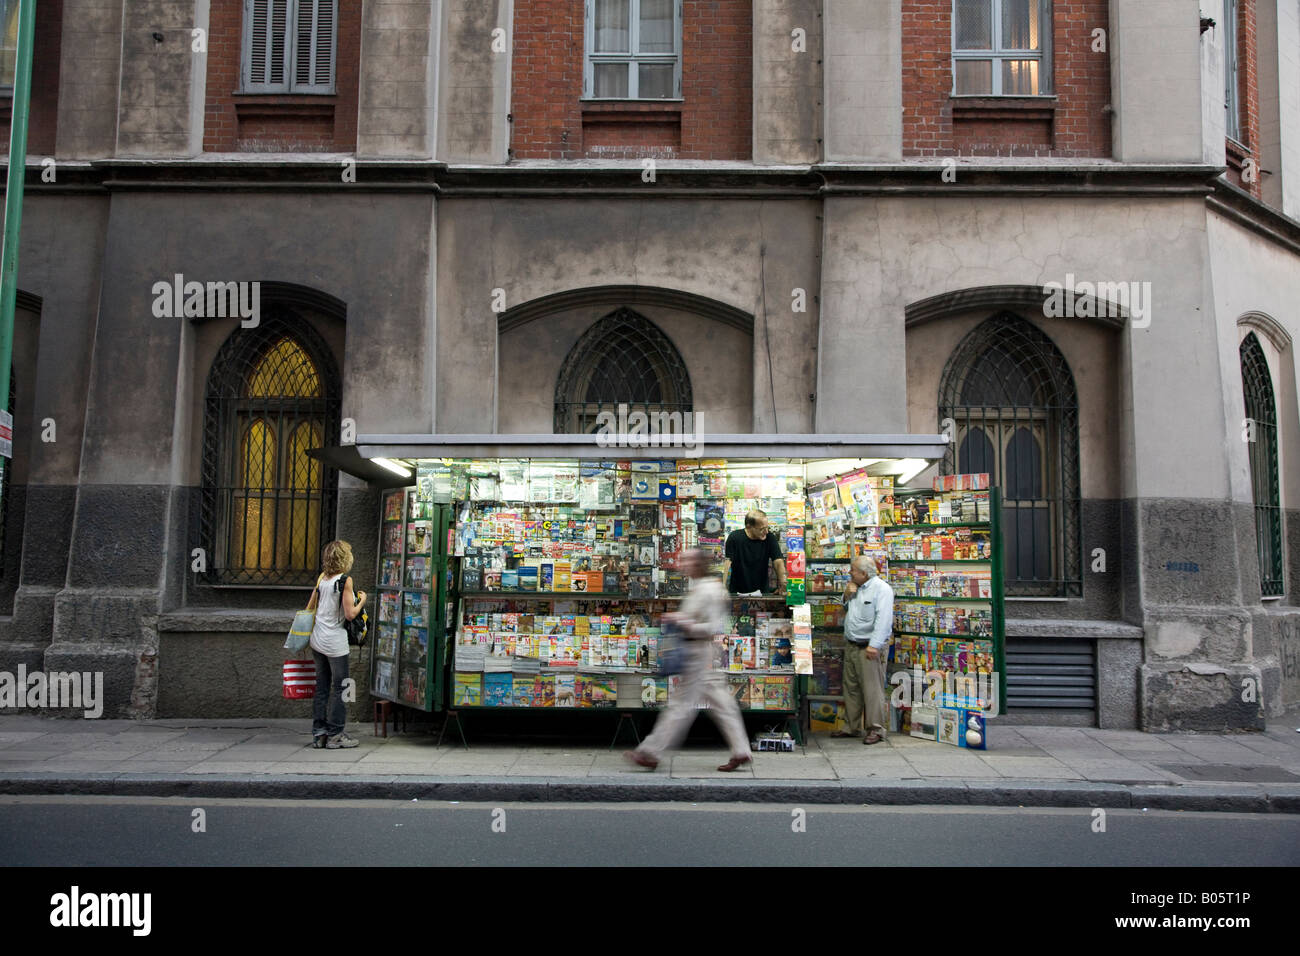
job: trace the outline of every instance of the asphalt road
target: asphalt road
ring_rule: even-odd
[[[902,866],[1294,866],[1300,863],[1300,815],[1211,813],[1126,810],[1056,809],[808,806],[800,808],[741,804],[451,804],[447,802],[228,800],[157,798],[2,796],[0,800],[0,860],[7,866],[134,866],[319,865],[366,866],[585,865]]]

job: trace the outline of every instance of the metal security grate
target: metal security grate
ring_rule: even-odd
[[[598,415],[603,412],[618,413],[618,405],[653,416],[655,421],[681,421],[682,414],[693,410],[692,388],[685,364],[674,344],[654,323],[630,309],[622,308],[596,321],[569,352],[558,376],[555,394],[554,431],[558,434],[588,433],[596,429]]]
[[[1266,357],[1256,336],[1252,331],[1242,342],[1239,350],[1243,378],[1249,459],[1255,514],[1256,534],[1262,595],[1273,596],[1284,594],[1284,579],[1281,527],[1281,508],[1278,469],[1278,441],[1275,397]]]
[[[1078,405],[1073,375],[1060,352],[1046,335],[1019,316],[1004,312],[975,327],[957,346],[943,373],[939,397],[939,422],[950,420],[954,435],[941,468],[945,474],[989,472],[992,486],[1001,486],[1003,497],[1003,532],[1007,594],[1022,596],[1076,596],[1082,594],[1079,519]]]
[[[1009,709],[1045,708],[1096,709],[1096,681],[1094,641],[1073,639],[1024,639],[1008,638],[1006,643],[1007,705]]]
[[[210,373],[206,401],[200,536],[210,556],[207,580],[211,583],[257,585],[304,585],[314,580],[323,545],[333,537],[337,475],[305,453],[325,444],[325,436],[339,434],[338,374],[327,346],[307,323],[284,310],[265,315],[256,329],[235,331],[220,350]]]

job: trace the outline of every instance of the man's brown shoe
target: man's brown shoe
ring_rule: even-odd
[[[884,738],[879,734],[873,732],[865,737],[863,740],[864,745],[872,745],[881,742]]]
[[[731,772],[746,764],[751,762],[752,758],[750,756],[736,757],[733,756],[726,764],[718,766],[717,770],[721,772]]]
[[[848,731],[834,731],[829,736],[833,738],[852,738],[857,737],[857,735]]]
[[[624,753],[624,757],[630,761],[640,766],[653,770],[657,768],[659,762],[653,758],[641,753],[637,751],[628,751]]]

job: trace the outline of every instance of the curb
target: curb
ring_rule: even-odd
[[[73,776],[55,773],[17,772],[0,777],[0,795],[31,795],[288,799],[440,800],[470,802],[655,802],[934,806],[1147,809],[1221,812],[1300,813],[1300,786],[1271,790],[1234,786],[1145,786],[1069,781],[1002,780],[950,780],[922,782],[895,780],[783,781],[746,780],[709,782],[653,777],[615,782],[558,780],[554,778],[397,776],[247,774],[235,775],[88,773]]]

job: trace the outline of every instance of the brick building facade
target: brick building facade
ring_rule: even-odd
[[[557,374],[567,350],[602,316],[631,307],[687,354],[724,357],[687,366],[700,408],[734,432],[936,434],[964,356],[1020,342],[1073,400],[1069,428],[1042,405],[1041,449],[1059,488],[1041,494],[1056,528],[1041,580],[1020,582],[1008,599],[1008,647],[1020,663],[1011,718],[1151,729],[1253,727],[1300,698],[1300,423],[1295,345],[1300,323],[1300,8],[1290,0],[1048,0],[994,7],[939,0],[258,0],[42,0],[40,8],[15,339],[16,435],[0,582],[0,668],[103,670],[111,716],[264,716],[299,712],[277,698],[282,625],[302,586],[214,579],[193,570],[194,550],[213,548],[211,460],[221,441],[204,409],[230,368],[241,325],[234,317],[155,317],[152,288],[174,278],[260,283],[267,320],[318,363],[325,407],[365,435],[549,432]],[[374,576],[377,488],[352,474],[335,474],[324,499],[328,531],[356,543],[358,577]],[[1224,15],[1235,7],[1242,138],[1229,143]],[[1047,284],[1071,282],[1107,315],[1054,316],[1044,305]],[[1034,696],[1035,659],[1083,660],[1074,683],[1049,675],[1054,694]],[[1240,441],[1243,416],[1273,419],[1267,454]],[[314,25],[291,35],[275,26],[276,9]],[[40,177],[47,157],[58,162],[57,182]]]

